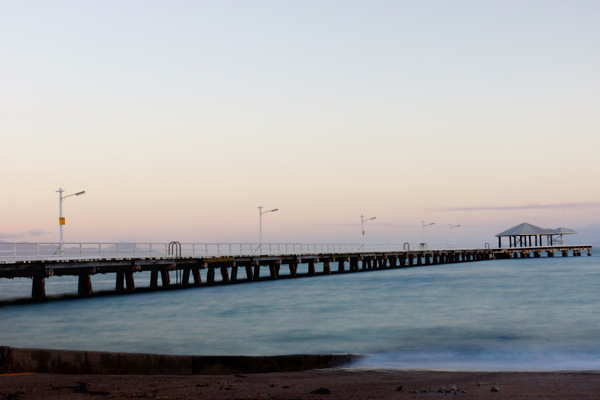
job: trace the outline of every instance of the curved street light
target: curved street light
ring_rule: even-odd
[[[462,226],[460,224],[452,225],[454,224],[449,224],[449,232],[450,230],[449,239],[449,245],[452,246],[452,229],[457,228]]]
[[[262,215],[267,213],[274,212],[278,211],[278,208],[273,209],[265,211],[263,211],[261,210],[265,207],[261,206],[258,206],[259,214],[259,244],[262,244]]]
[[[59,194],[59,220],[60,234],[59,249],[62,253],[63,245],[63,226],[67,223],[63,215],[63,200],[69,197],[74,196],[79,196],[84,194],[87,192],[82,191],[67,195],[63,196],[64,191],[61,187],[57,191]]]
[[[430,223],[425,223],[425,221],[422,221],[422,241],[424,245],[425,241],[425,227],[430,226],[435,224],[434,222]]]
[[[364,215],[362,215],[360,216],[361,220],[361,232],[363,237],[365,236],[364,223],[364,222],[377,219],[376,218],[376,217],[367,218],[365,219]]]

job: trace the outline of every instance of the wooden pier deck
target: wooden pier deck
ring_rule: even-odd
[[[431,250],[427,249],[392,251],[339,252],[295,254],[232,255],[199,257],[182,255],[180,243],[173,242],[169,245],[167,253],[160,256],[114,256],[94,257],[88,256],[51,258],[30,256],[20,260],[15,257],[0,259],[0,279],[25,278],[32,279],[31,300],[42,301],[46,299],[45,283],[47,278],[62,276],[78,276],[77,295],[83,298],[94,295],[92,277],[99,274],[115,274],[115,293],[130,293],[142,291],[208,286],[358,272],[499,259],[539,257],[554,257],[556,253],[562,256],[581,256],[583,252],[591,256],[592,245],[550,246],[489,249],[449,249]],[[150,288],[136,288],[135,274],[143,271],[150,272]],[[301,273],[298,267],[305,263]]]

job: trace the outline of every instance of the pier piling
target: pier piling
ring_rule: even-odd
[[[46,276],[41,274],[37,274],[33,276],[32,289],[32,298],[37,301],[46,300],[45,282]]]
[[[91,296],[93,292],[92,288],[92,284],[90,274],[87,272],[83,272],[79,274],[78,283],[78,295],[81,297],[87,297]]]

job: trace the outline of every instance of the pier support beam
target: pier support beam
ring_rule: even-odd
[[[382,261],[380,257],[377,256],[372,259],[372,269],[376,270],[378,269],[382,269]]]
[[[45,282],[46,278],[45,275],[36,275],[33,277],[32,288],[32,298],[37,301],[41,301],[46,299]]]
[[[324,266],[323,267],[323,274],[331,274],[330,261],[331,260],[327,259],[323,261]]]
[[[78,277],[78,295],[81,297],[86,297],[91,296],[93,292],[92,287],[91,277],[89,273],[90,272],[82,272]]]
[[[166,267],[161,267],[160,272],[161,277],[162,287],[169,287],[170,285],[170,280],[169,269]],[[126,279],[127,281],[127,277],[126,275]],[[129,285],[128,283],[128,287],[129,289]]]
[[[117,293],[121,293],[124,292],[124,272],[117,272],[116,275],[116,283],[115,285]],[[156,271],[152,270],[154,271],[151,271],[151,287],[153,290],[156,286],[155,284],[153,287],[153,282],[156,280],[153,280],[154,276],[153,273]]]
[[[207,277],[207,282],[209,285],[213,285],[215,282],[215,269],[214,267],[210,267],[208,268]]]
[[[271,279],[278,279],[279,275],[280,266],[281,262],[279,261],[274,261],[269,264],[270,275]]]
[[[365,270],[368,269],[369,259],[366,257],[362,257],[361,260],[361,270]]]
[[[191,270],[192,269],[188,266],[184,266],[186,267],[183,267],[182,280],[181,285],[184,287],[188,287],[189,285],[189,281]]]
[[[393,269],[397,267],[397,257],[395,256],[390,256],[388,257],[389,261],[389,268],[391,268]]]
[[[158,277],[159,273],[158,269],[152,269],[151,271],[150,284],[150,288],[154,290],[158,289]],[[117,275],[117,291],[119,292],[123,291],[124,273],[122,272],[118,272]]]
[[[252,265],[246,265],[245,268],[246,276],[248,281],[252,281],[254,280],[253,267]]]
[[[221,277],[223,282],[229,282],[229,271],[227,266],[221,266],[220,269]]]
[[[290,276],[295,277],[297,277],[297,270],[299,262],[296,260],[292,260],[288,265],[290,273]]]
[[[383,255],[385,256],[377,257],[377,260],[379,269],[387,269],[388,267],[388,260],[387,256]]]
[[[124,275],[125,275],[125,282],[127,291],[132,292],[135,290],[134,271],[126,271]],[[163,284],[164,286],[164,282],[163,280]]]
[[[353,272],[357,272],[359,269],[359,263],[362,259],[362,257],[353,257],[349,259],[349,271]],[[342,271],[343,273],[343,268]]]
[[[259,280],[260,278],[260,263],[257,261],[254,265],[254,269],[253,280]]]
[[[338,260],[338,273],[340,273],[345,272],[345,268],[344,264],[345,262],[345,258],[344,260],[343,258]]]
[[[183,268],[182,281],[182,286],[186,287],[190,287],[190,274],[193,278],[194,286],[200,286],[201,280],[200,270],[202,263],[198,262],[193,264],[185,264]],[[151,284],[152,282],[152,275],[151,277]]]
[[[122,293],[126,290],[132,292],[135,290],[134,271],[120,271],[116,273],[116,290],[118,293]],[[157,286],[156,282],[157,280],[158,271],[154,270],[151,272],[156,274],[151,274],[151,288],[156,290]]]
[[[308,276],[315,276],[316,272],[315,267],[316,262],[318,262],[318,259],[310,259],[308,263]]]
[[[194,280],[194,285],[196,286],[200,286],[201,284],[201,274],[200,270],[202,269],[206,269],[207,267],[207,263],[205,262],[199,262],[198,265],[192,268],[192,273]]]

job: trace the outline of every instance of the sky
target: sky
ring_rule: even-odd
[[[0,0],[0,123],[2,183],[0,241],[58,242],[59,187],[68,195],[85,189],[86,195],[63,199],[65,242],[257,242],[259,238],[259,206],[279,211],[262,215],[263,242],[342,243],[456,243],[460,245],[496,244],[494,235],[524,221],[546,228],[567,227],[580,232],[571,242],[600,244],[600,3],[592,0],[467,1],[427,0],[412,1],[292,0],[227,1],[81,0],[71,1]],[[365,235],[361,236],[361,216],[377,219],[365,221]]]

